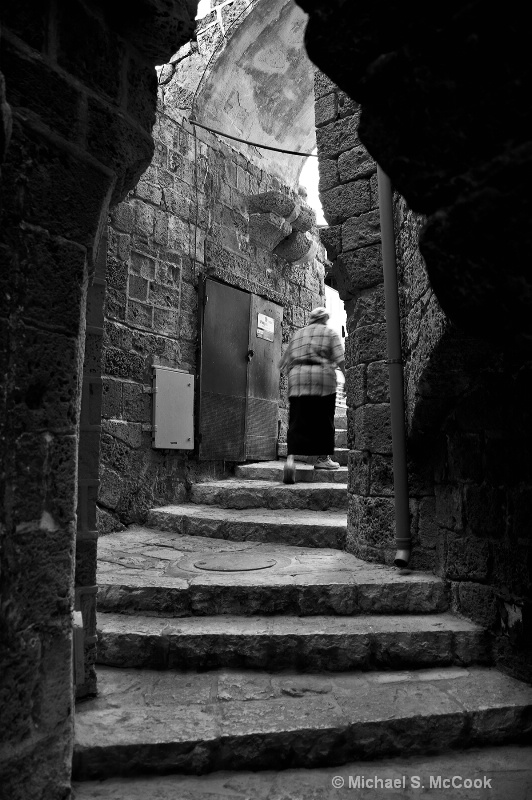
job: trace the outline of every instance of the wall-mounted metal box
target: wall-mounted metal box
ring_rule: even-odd
[[[158,366],[153,368],[153,429],[152,444],[153,448],[178,449],[194,449],[194,376],[179,370]]]

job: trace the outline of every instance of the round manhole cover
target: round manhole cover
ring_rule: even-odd
[[[218,553],[207,556],[203,556],[193,563],[193,566],[199,569],[209,571],[220,571],[224,572],[261,570],[273,567],[277,563],[275,559],[249,553],[245,552],[233,552],[229,553]]]

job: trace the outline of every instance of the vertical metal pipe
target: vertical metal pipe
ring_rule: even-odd
[[[405,423],[404,389],[399,302],[395,250],[391,181],[378,165],[377,167],[380,220],[383,264],[388,356],[392,438],[394,488],[395,508],[396,542],[397,551],[394,562],[397,567],[407,567],[410,557],[411,545]]]

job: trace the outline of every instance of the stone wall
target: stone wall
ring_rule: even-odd
[[[192,480],[223,473],[224,463],[201,462],[189,451],[153,450],[151,444],[151,396],[146,393],[151,387],[152,365],[164,365],[196,373],[198,324],[197,314],[198,282],[207,275],[277,302],[284,307],[283,341],[287,341],[294,329],[305,324],[310,308],[324,302],[324,256],[297,265],[274,253],[275,245],[291,231],[289,227],[276,239],[265,237],[255,222],[259,214],[253,212],[253,199],[265,192],[280,192],[291,208],[301,201],[295,187],[285,186],[223,140],[193,126],[173,108],[167,115],[166,100],[172,102],[172,97],[161,93],[159,111],[153,132],[156,144],[153,160],[135,188],[111,213],[107,259],[107,298],[104,329],[102,439],[99,502],[100,532],[105,533],[142,519],[150,507],[184,499]],[[282,379],[280,402],[281,437],[286,436],[286,388]],[[250,211],[255,226],[250,229]]]
[[[137,3],[138,17],[128,16],[127,31],[106,5],[44,1],[36,4],[4,3],[1,10],[2,58],[6,105],[2,103],[2,121],[12,119],[12,131],[2,123],[1,151],[9,139],[2,170],[0,356],[3,377],[1,431],[2,468],[0,545],[1,563],[1,696],[0,783],[3,795],[13,800],[62,800],[70,795],[73,691],[72,656],[72,618],[77,518],[77,469],[87,290],[110,202],[119,201],[149,162],[153,147],[150,134],[156,99],[152,75],[155,61],[166,60],[192,29],[194,5],[175,4],[170,15],[155,1]],[[84,570],[76,575],[77,584],[94,584],[94,562],[86,557]],[[84,528],[77,552],[83,549],[82,541],[94,541],[94,525]],[[142,17],[142,38],[134,39]],[[167,18],[162,28],[159,13]]]
[[[398,194],[394,204],[404,366],[413,568],[432,570],[449,582],[454,609],[492,630],[497,664],[530,680],[530,552],[527,523],[530,498],[530,417],[526,410],[525,382],[531,378],[518,353],[467,335],[448,320],[431,288],[418,240],[426,219],[412,212]],[[316,114],[320,168],[320,191],[325,213],[331,225],[320,233],[333,263],[332,271],[348,310],[347,383],[350,459],[348,530],[348,549],[365,559],[391,563],[394,553],[393,483],[390,440],[384,304],[374,163],[356,137],[356,108],[328,78],[316,73]]]
[[[403,199],[396,200],[398,267],[403,290],[404,352],[411,496],[418,506],[419,543],[435,553],[435,571],[450,582],[454,609],[488,628],[494,635],[494,652],[499,665],[526,679],[532,678],[530,663],[529,547],[528,540],[531,489],[530,452],[532,433],[525,386],[530,379],[530,367],[519,363],[519,355],[472,337],[459,330],[445,317],[431,288],[416,239],[424,219],[408,210]]]
[[[346,343],[346,386],[348,410],[349,479],[348,550],[367,560],[392,563],[395,555],[395,531],[391,439],[385,315],[376,165],[358,138],[359,107],[319,71],[315,79],[317,136],[320,177],[320,195],[329,227],[320,232],[332,263],[332,274],[346,307],[349,336]],[[413,567],[431,568],[434,560],[433,552],[420,545],[417,536],[417,497],[411,501],[412,534],[416,545],[412,560]]]

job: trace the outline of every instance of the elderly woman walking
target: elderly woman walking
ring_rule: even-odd
[[[335,431],[334,420],[336,401],[336,367],[345,373],[344,349],[337,333],[327,325],[329,314],[323,306],[311,310],[309,324],[295,332],[280,362],[281,372],[288,368],[289,424],[287,438],[287,459],[284,469],[283,482],[295,483],[294,455],[317,455],[314,469],[334,470],[339,468],[339,464],[331,459],[335,446]]]

